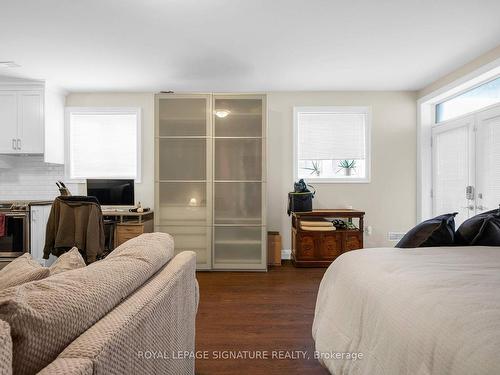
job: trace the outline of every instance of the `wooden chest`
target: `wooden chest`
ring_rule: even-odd
[[[292,218],[292,261],[295,266],[300,267],[328,267],[338,256],[347,251],[363,248],[363,222],[364,212],[355,210],[317,210],[312,212],[302,213],[293,213]],[[356,229],[346,229],[331,231],[310,231],[301,229],[301,220],[311,219],[314,218],[332,218],[355,219],[358,221]]]

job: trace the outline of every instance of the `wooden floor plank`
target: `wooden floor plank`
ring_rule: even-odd
[[[313,374],[324,375],[329,373],[313,358],[314,348],[311,332],[316,296],[325,268],[297,269],[290,265],[272,268],[268,273],[232,272],[199,272],[197,276],[200,286],[200,302],[196,324],[196,350],[200,352],[207,351],[209,359],[199,359],[196,363],[196,375],[232,375]],[[263,355],[267,353],[268,359],[213,359],[218,355],[222,355],[222,351],[230,351],[234,354],[255,356],[257,350]],[[283,354],[290,355],[296,351],[304,351],[309,358],[285,359],[272,358],[273,354],[277,355],[279,350],[284,350]]]

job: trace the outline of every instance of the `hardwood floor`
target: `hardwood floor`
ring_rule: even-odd
[[[197,272],[200,289],[200,302],[196,324],[196,351],[202,355],[206,355],[209,359],[197,359],[196,364],[196,375],[226,374],[251,375],[267,374],[329,374],[314,358],[314,344],[311,333],[316,297],[320,281],[326,269],[319,268],[297,269],[290,265],[272,268],[268,273],[214,272]],[[294,354],[296,359],[277,359],[278,355],[290,356]],[[217,359],[231,354],[240,356],[235,359]],[[264,359],[243,359],[260,354]],[[305,352],[309,359],[305,359],[300,351]]]

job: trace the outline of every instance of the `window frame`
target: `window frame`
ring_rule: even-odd
[[[457,98],[484,85],[497,80],[500,79],[500,74],[497,74],[487,79],[482,81],[481,81],[447,96],[445,96],[432,104],[433,109],[433,113],[432,126],[439,126],[453,120],[466,117],[478,112],[482,111],[500,104],[500,100],[498,102],[481,107],[472,111],[466,112],[460,115],[443,120],[438,121],[438,106],[453,99]]]
[[[142,179],[142,109],[139,107],[79,107],[74,106],[65,108],[65,120],[64,124],[65,134],[64,156],[65,164],[65,176],[67,180],[73,183],[85,183],[87,179],[116,179],[116,176],[99,177],[93,176],[89,176],[84,179],[72,178],[70,172],[70,139],[71,135],[70,128],[70,119],[72,114],[117,114],[136,115],[137,122],[136,123],[137,160],[136,171],[136,178],[133,180],[137,183],[141,183]],[[122,179],[126,177],[118,177]]]
[[[371,183],[371,162],[372,158],[371,155],[372,149],[371,140],[372,110],[370,106],[293,106],[293,180],[297,182],[298,176],[298,118],[299,113],[343,113],[363,114],[366,116],[365,131],[365,151],[366,155],[365,162],[365,177],[361,178],[337,177],[339,178],[304,178],[305,181],[309,183],[319,184],[356,183]]]

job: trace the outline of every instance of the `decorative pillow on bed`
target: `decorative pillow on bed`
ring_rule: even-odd
[[[455,237],[455,241],[457,245],[474,246],[500,246],[500,209],[497,209],[479,214],[463,222],[457,230]]]
[[[419,224],[413,228],[397,243],[395,247],[400,248],[432,247],[454,245],[455,223],[454,218],[458,213],[451,213],[438,216],[432,219],[427,220]]]

